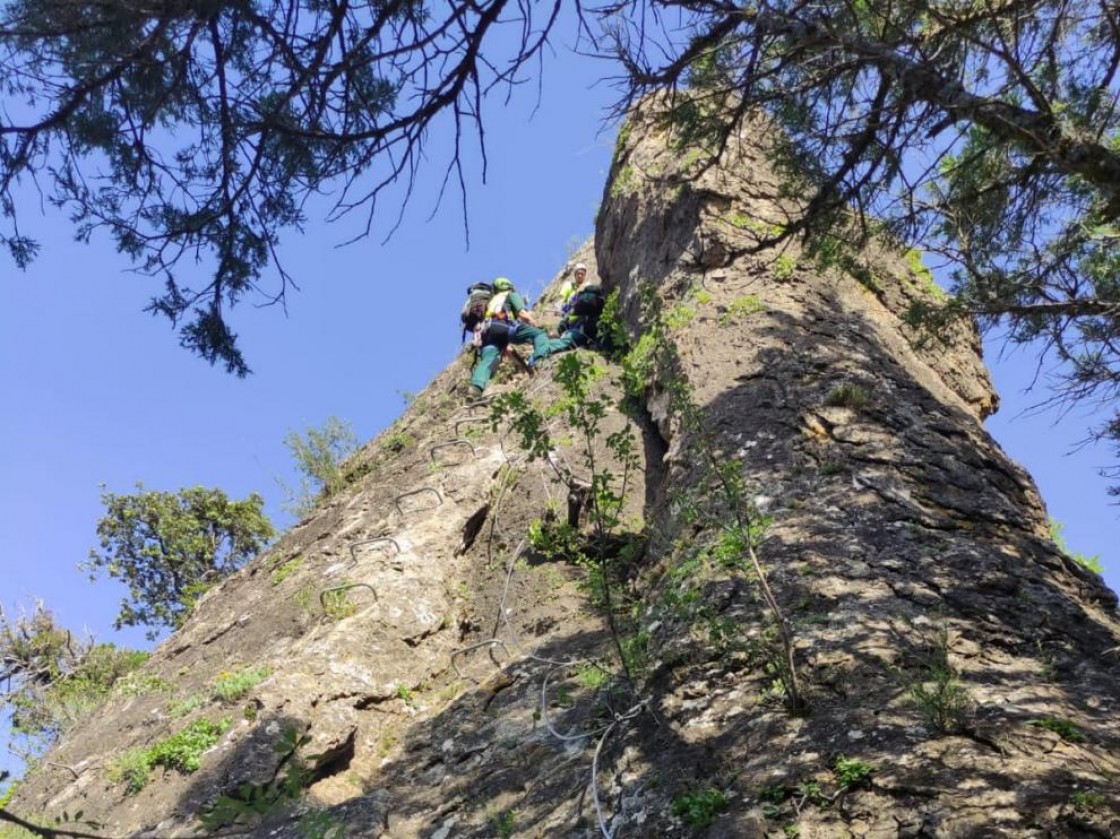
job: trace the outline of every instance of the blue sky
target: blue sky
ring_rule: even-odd
[[[76,568],[93,544],[101,484],[116,493],[130,492],[137,480],[150,489],[170,490],[198,484],[219,487],[235,497],[261,491],[274,522],[287,525],[277,478],[296,483],[282,439],[287,432],[336,416],[349,420],[363,441],[377,434],[404,409],[403,393],[420,390],[459,350],[458,311],[467,284],[505,274],[533,294],[563,266],[572,249],[589,236],[609,165],[615,132],[601,122],[614,92],[595,81],[605,65],[563,54],[547,70],[539,109],[534,86],[521,90],[508,105],[495,98],[488,114],[489,177],[484,186],[474,170],[468,196],[470,250],[466,247],[459,199],[454,194],[431,216],[442,170],[428,173],[396,234],[385,244],[376,236],[339,249],[355,233],[355,224],[315,225],[283,242],[283,258],[302,290],[291,294],[287,310],[240,305],[232,318],[254,375],[240,381],[182,351],[166,321],[141,313],[158,282],[127,271],[128,266],[103,236],[88,245],[76,244],[63,215],[24,208],[23,231],[43,240],[43,253],[26,273],[0,261],[0,378],[7,406],[0,417],[0,541],[7,549],[0,599],[10,613],[40,596],[65,625],[120,644],[144,646],[142,631],[115,633],[110,627],[124,589],[109,580],[90,583]],[[1063,522],[1070,549],[1100,556],[1111,587],[1120,587],[1120,542],[1115,538],[1118,508],[1111,506],[1097,468],[1108,464],[1111,452],[1098,446],[1067,454],[1085,434],[1085,416],[1021,415],[1039,396],[1022,396],[1035,366],[1033,356],[1020,351],[994,368],[1004,407],[988,426],[1010,455],[1033,472],[1053,517]]]

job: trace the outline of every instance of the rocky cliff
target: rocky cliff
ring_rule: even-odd
[[[1120,834],[1119,625],[1114,595],[1049,542],[1045,511],[1030,478],[1001,452],[981,425],[996,403],[971,330],[934,343],[906,327],[901,315],[937,293],[915,259],[882,243],[845,260],[810,258],[793,243],[757,248],[801,211],[767,163],[765,125],[747,122],[712,166],[681,142],[654,104],[646,105],[621,133],[594,240],[581,253],[605,287],[616,291],[633,348],[624,365],[581,350],[593,398],[609,405],[592,440],[555,410],[570,393],[553,358],[532,381],[507,374],[490,391],[525,393],[555,445],[548,457],[531,457],[508,414],[491,423],[491,406],[463,404],[464,359],[439,374],[396,423],[348,464],[351,482],[246,569],[211,591],[146,666],[149,690],[115,698],[59,744],[17,793],[10,810],[31,816],[81,812],[106,836],[196,836],[204,813],[211,828],[260,836],[1106,836]],[[595,503],[584,494],[598,474],[624,504],[608,533],[594,531]],[[179,732],[211,733],[194,766],[163,757]],[[609,436],[629,429],[637,443],[624,487],[626,453]],[[559,526],[570,513],[582,536]]]

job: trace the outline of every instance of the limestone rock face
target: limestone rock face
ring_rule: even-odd
[[[248,568],[215,588],[145,666],[171,689],[115,699],[67,736],[17,792],[10,810],[24,815],[82,811],[109,836],[188,836],[219,798],[255,790],[276,804],[235,810],[247,836],[783,836],[1059,836],[1120,834],[1120,635],[1115,595],[1048,541],[1045,510],[1029,477],[1003,454],[981,425],[996,404],[974,332],[961,328],[949,344],[924,342],[900,316],[935,293],[907,257],[882,244],[862,252],[863,269],[824,268],[793,244],[757,247],[800,211],[766,161],[766,124],[747,122],[713,166],[680,146],[652,101],[636,111],[620,139],[594,242],[577,255],[618,299],[634,345],[651,334],[672,351],[673,367],[655,367],[624,401],[617,364],[603,360],[594,392],[616,405],[590,443],[554,415],[547,422],[556,449],[549,459],[531,460],[488,407],[462,404],[467,358],[441,372],[395,424],[348,464],[352,482]],[[533,549],[527,535],[565,514],[571,487],[591,482],[586,456],[621,476],[606,436],[629,426],[637,437],[639,474],[630,474],[619,532],[642,546],[615,583],[617,644],[587,566]],[[121,779],[123,759],[206,717],[229,725],[192,774],[157,766],[133,795]],[[756,527],[758,557],[781,615],[773,615],[750,563],[725,551],[730,512],[714,500],[713,469],[729,467]],[[555,359],[531,380],[506,371],[491,392],[521,391],[542,408],[562,400]],[[779,638],[787,633],[805,706],[793,713],[782,698]],[[264,677],[241,697],[216,696],[217,681],[255,668]],[[297,801],[275,795],[297,762],[305,768]],[[680,392],[688,392],[696,417],[682,415]]]

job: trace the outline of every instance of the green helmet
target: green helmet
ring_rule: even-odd
[[[493,283],[493,287],[497,292],[510,291],[513,287],[513,283],[509,278],[503,277],[497,277]]]

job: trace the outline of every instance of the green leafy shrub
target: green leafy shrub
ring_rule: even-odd
[[[659,340],[653,333],[647,332],[641,336],[622,360],[623,374],[623,384],[627,393],[632,396],[640,396],[649,385],[655,371]]]
[[[222,673],[215,681],[211,690],[213,698],[225,702],[234,702],[246,696],[252,688],[271,675],[271,669],[265,666],[261,666],[230,673]]]
[[[415,439],[412,435],[402,431],[394,431],[383,439],[383,446],[388,450],[394,453],[399,453],[416,444]]]
[[[848,759],[843,755],[839,755],[832,766],[840,785],[844,788],[850,788],[865,784],[877,769],[873,766],[857,759]]]
[[[782,280],[790,278],[793,274],[797,267],[797,260],[791,256],[783,253],[777,257],[771,270],[773,275],[776,279]]]
[[[725,327],[729,326],[735,321],[763,311],[767,308],[762,303],[758,295],[751,294],[736,298],[729,303],[719,319],[719,325]]]
[[[319,755],[304,757],[300,752],[311,739],[291,726],[285,726],[272,749],[279,757],[278,765],[286,768],[283,774],[269,782],[259,783],[243,783],[234,793],[220,795],[200,816],[200,821],[205,829],[212,832],[239,822],[250,822],[275,811],[289,802],[298,799],[315,778],[308,764]],[[343,839],[338,825],[334,821],[317,818],[300,827],[301,834],[322,839]],[[303,834],[303,827],[313,828]]]
[[[1085,737],[1078,727],[1067,720],[1050,717],[1045,717],[1038,720],[1032,721],[1032,725],[1051,731],[1068,742],[1079,742],[1084,741]]]
[[[1104,803],[1104,799],[1102,795],[1091,791],[1078,791],[1071,796],[1070,802],[1076,810],[1087,812],[1092,812]]]
[[[588,690],[596,690],[606,684],[610,681],[610,675],[609,671],[593,663],[585,663],[577,666],[576,671],[576,677],[581,684]]]
[[[915,249],[911,249],[906,252],[905,256],[910,273],[920,288],[940,302],[947,299],[948,295],[937,283],[931,271],[925,266],[921,252]]]
[[[673,330],[681,329],[688,325],[696,317],[697,313],[695,308],[682,303],[676,305],[667,311],[664,316],[664,322],[666,327]]]
[[[143,789],[149,781],[151,768],[160,766],[190,774],[199,768],[202,754],[217,743],[230,724],[228,717],[217,721],[202,719],[196,720],[179,732],[155,743],[146,749],[140,748],[128,750],[109,765],[109,779],[115,783],[126,782],[126,794],[133,795]]]
[[[637,631],[619,639],[620,652],[625,671],[633,678],[640,678],[647,673],[650,663],[650,649],[651,635],[645,631]]]
[[[581,539],[577,530],[564,521],[534,519],[529,525],[528,538],[530,546],[549,560],[558,560],[575,561],[582,553]]]
[[[850,383],[843,383],[832,388],[826,395],[824,399],[824,405],[832,407],[844,407],[856,410],[863,408],[868,403],[868,395],[865,389],[858,384]]]
[[[192,722],[184,729],[176,734],[157,742],[146,751],[150,766],[161,766],[187,773],[194,772],[199,768],[202,754],[217,743],[230,724],[229,718],[223,718],[217,721],[202,719]]]
[[[126,786],[126,795],[133,795],[141,791],[149,780],[151,764],[147,750],[138,748],[128,750],[108,765],[108,776],[111,782],[116,783],[124,782]]]
[[[634,168],[628,164],[620,168],[610,187],[610,198],[616,199],[633,193],[637,188],[637,178]]]
[[[161,677],[149,674],[143,674],[132,672],[125,675],[113,683],[113,693],[124,696],[139,696],[162,692],[169,692],[173,690],[171,683]]]
[[[1049,522],[1050,535],[1057,548],[1066,556],[1086,569],[1098,574],[1103,574],[1103,567],[1099,555],[1088,556],[1081,553],[1075,553],[1070,550],[1062,534],[1064,524],[1051,518]]]
[[[715,787],[710,787],[683,793],[674,798],[671,805],[671,810],[673,814],[683,819],[686,824],[694,829],[699,830],[706,828],[713,822],[717,814],[727,806],[728,802],[726,795]]]
[[[498,813],[490,814],[489,821],[500,839],[508,839],[514,835],[515,813],[512,809]]]
[[[98,708],[118,689],[127,696],[166,688],[166,683],[154,676],[129,678],[148,658],[151,653],[117,647],[112,643],[98,644],[75,642],[26,661],[27,666],[39,666],[37,679],[25,678],[29,673],[13,665],[19,661],[9,657],[6,674],[18,684],[8,696],[13,734],[29,739],[34,749],[49,746],[60,735]],[[0,637],[0,651],[10,657],[20,653]]]
[[[284,505],[286,511],[299,518],[306,516],[314,509],[319,497],[328,497],[342,489],[348,480],[343,468],[343,462],[358,450],[359,442],[348,421],[330,416],[320,428],[306,427],[303,432],[291,431],[286,435],[283,441],[293,458],[299,478],[299,486],[293,489],[280,481],[281,486],[288,497]]]
[[[333,620],[341,620],[356,613],[357,605],[350,600],[348,590],[332,590],[324,593],[321,600],[325,615]]]
[[[603,351],[613,358],[617,358],[629,351],[630,339],[623,323],[621,309],[621,298],[617,287],[607,295],[604,301],[604,306],[598,322],[599,343]]]
[[[279,585],[294,573],[302,564],[303,560],[302,556],[296,556],[273,571],[271,575],[271,583],[275,586]]]
[[[168,715],[174,719],[180,718],[188,715],[203,705],[206,701],[205,697],[198,693],[194,693],[186,697],[173,703],[168,710]]]

